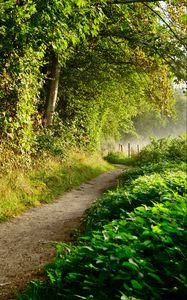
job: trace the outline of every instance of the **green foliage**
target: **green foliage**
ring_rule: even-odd
[[[61,158],[67,158],[74,148],[76,152],[76,141],[72,131],[69,130],[69,128],[65,127],[59,119],[57,116],[52,126],[50,127],[39,127],[41,128],[37,130],[37,133],[35,143],[35,147],[37,150],[37,155],[40,153],[47,152],[51,154],[49,155],[56,156],[57,156]]]
[[[34,133],[33,128],[34,119],[36,119],[36,106],[39,96],[39,90],[42,85],[42,78],[39,79],[39,75],[41,77],[39,70],[41,63],[41,56],[38,57],[38,53],[34,53],[33,49],[28,49],[23,58],[21,56],[19,59],[20,68],[20,72],[16,80],[16,86],[18,98],[17,109],[15,120],[13,122],[12,121],[15,135],[14,138],[17,144],[17,149],[23,154],[29,154],[35,152],[34,145],[35,137]]]
[[[115,219],[119,219],[122,211],[128,211],[133,209],[137,207],[142,204],[146,205],[151,206],[155,203],[162,203],[168,199],[175,198],[175,193],[176,193],[182,196],[186,195],[186,181],[187,177],[185,172],[179,171],[180,167],[172,172],[171,170],[163,172],[162,171],[162,175],[155,173],[148,175],[140,176],[136,179],[129,182],[124,182],[124,185],[120,187],[116,190],[107,192],[100,201],[98,201],[88,210],[85,224],[85,228],[86,232],[92,230],[101,229],[102,226]]]
[[[169,171],[178,171],[180,170],[184,172],[186,171],[186,163],[184,162],[178,162],[180,163],[175,162],[163,161],[164,162],[152,163],[149,162],[144,165],[139,165],[129,169],[120,176],[120,180],[121,184],[126,184],[133,179],[135,179],[140,176],[143,175],[145,175],[153,173],[163,173],[168,170]]]
[[[141,55],[138,51],[134,54],[136,58],[132,67],[128,66],[128,71],[126,63],[122,61],[121,64],[115,61],[113,55],[116,55],[116,46],[109,37],[103,37],[102,40],[95,41],[94,46],[85,47],[81,46],[77,47],[77,53],[69,61],[61,76],[59,90],[59,98],[58,107],[61,117],[67,125],[69,124],[70,129],[75,126],[77,131],[75,133],[77,138],[82,144],[92,148],[100,146],[102,141],[112,137],[118,140],[122,132],[134,132],[133,121],[134,117],[147,111],[160,110],[160,106],[163,100],[166,102],[167,110],[171,106],[173,97],[169,81],[167,87],[159,86],[159,91],[166,88],[169,90],[167,95],[157,95],[155,90],[149,90],[152,83],[152,74],[153,70],[137,69],[135,65],[139,59],[143,59]],[[119,57],[123,57],[130,60],[130,53],[128,47],[124,46],[123,52],[119,49],[120,52]],[[154,74],[154,81],[160,78],[160,72]],[[167,72],[165,71],[163,76],[167,82]],[[106,51],[109,56],[108,61],[106,61]],[[110,58],[111,51],[115,51]],[[89,67],[86,65],[89,60]]]
[[[119,164],[130,165],[132,166],[135,161],[135,159],[131,157],[127,157],[123,154],[125,153],[119,152],[111,152],[109,153],[108,154],[108,155],[104,157],[104,159],[111,163],[115,164]]]
[[[43,2],[32,0],[23,3],[8,1],[2,4],[0,23],[1,32],[0,57],[0,70],[2,74],[0,77],[0,84],[1,90],[0,97],[1,101],[0,110],[0,127],[2,134],[2,138],[7,140],[14,150],[22,155],[30,155],[37,151],[35,147],[35,122],[39,117],[38,107],[40,94],[42,86],[47,79],[46,73],[45,76],[42,71],[50,59],[49,53],[52,51],[59,54],[61,65],[64,65],[66,61],[71,55],[76,45],[82,41],[86,42],[86,36],[95,36],[98,35],[99,25],[103,20],[104,16],[100,7],[92,5],[87,7],[87,1],[67,1],[63,4],[62,1],[53,1],[49,4]],[[9,19],[11,15],[11,23]]]
[[[61,244],[57,245],[57,256],[52,264],[46,266],[47,283],[34,282],[27,292],[18,298],[22,300],[27,299],[69,299],[143,299],[185,299],[187,282],[186,277],[186,251],[187,233],[186,229],[187,221],[186,217],[187,211],[186,195],[184,189],[185,174],[179,171],[176,175],[168,172],[163,176],[156,174],[141,177],[132,182],[128,189],[124,187],[117,191],[108,193],[108,201],[103,200],[102,206],[98,207],[97,213],[104,209],[113,214],[112,220],[107,216],[103,227],[93,215],[93,208],[89,214],[94,220],[91,228],[96,230],[87,232],[81,239],[81,243],[77,246]],[[136,196],[137,206],[133,211],[133,205],[128,205],[129,211],[122,209],[122,202],[127,200],[121,198],[122,192],[126,195]],[[112,197],[112,193],[116,193],[116,197]],[[116,204],[112,207],[111,202]]]
[[[60,82],[58,92],[58,104],[56,108],[65,127],[71,131],[70,135],[80,147],[92,150],[99,148],[102,141],[110,136],[115,138],[120,136],[121,132],[130,132],[134,131],[133,118],[148,111],[157,111],[167,114],[171,114],[173,105],[173,95],[171,83],[172,76],[171,71],[180,79],[185,77],[184,32],[184,21],[183,0],[177,9],[174,2],[165,6],[165,12],[158,11],[164,18],[164,13],[174,20],[172,30],[159,20],[153,9],[157,9],[157,3],[153,3],[150,8],[144,3],[136,3],[129,5],[125,3],[117,4],[102,0],[95,2],[91,0],[68,0],[64,1],[52,0],[50,2],[34,0],[24,1],[16,1],[8,0],[2,2],[0,16],[0,138],[7,142],[15,152],[23,156],[30,156],[37,152],[36,133],[37,129],[35,125],[40,117],[45,119],[46,101],[48,90],[48,84],[51,80],[51,69],[52,54],[58,57],[61,68]],[[50,144],[47,142],[45,148]]]
[[[140,163],[153,162],[157,162],[165,160],[172,161],[186,161],[187,157],[187,144],[186,135],[185,135],[174,138],[164,138],[159,140],[153,139],[152,140],[151,144],[150,144],[143,149],[142,150],[139,155],[138,159]]]
[[[186,170],[187,166],[181,154],[179,162],[167,161],[143,165],[127,170],[120,179],[120,186],[116,189],[106,192],[103,197],[93,204],[86,213],[84,224],[84,235],[79,238],[79,244],[75,246],[63,244],[57,245],[57,256],[51,264],[45,268],[47,278],[46,282],[34,282],[26,292],[20,295],[18,299],[23,300],[30,299],[34,300],[61,299],[107,299],[143,299],[185,299],[187,284],[186,262],[187,224],[187,177]],[[177,153],[183,153],[183,138],[164,141],[162,149],[157,152],[167,158],[175,153],[176,145],[180,146]],[[153,157],[150,150],[149,157]]]
[[[146,112],[135,117],[133,120],[136,131],[140,138],[143,138],[147,139],[147,137],[152,136],[159,138],[163,136],[175,136],[183,134],[186,130],[186,124],[187,120],[186,117],[187,105],[187,101],[186,97],[181,88],[176,88],[174,92],[175,105],[174,106],[174,114],[163,115],[162,112],[150,111]]]
[[[87,155],[79,152],[68,153],[68,157],[62,159],[62,153],[59,159],[59,153],[60,149],[53,149],[54,151],[53,155],[46,152],[41,155],[33,162],[21,161],[17,161],[14,153],[7,149],[1,152],[1,147],[0,149],[0,222],[20,214],[30,207],[37,206],[43,203],[48,203],[55,199],[58,196],[85,181],[95,177],[103,172],[104,172],[112,168],[98,156]],[[59,150],[57,155],[57,150]]]

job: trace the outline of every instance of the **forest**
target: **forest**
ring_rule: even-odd
[[[47,1],[31,0],[0,0],[0,220],[1,224],[22,214],[30,208],[50,203],[65,192],[102,173],[115,170],[117,164],[128,166],[119,179],[119,188],[107,192],[85,213],[83,225],[84,229],[71,245],[62,243],[56,246],[57,255],[53,262],[45,268],[45,281],[34,281],[27,291],[17,296],[21,300],[63,299],[110,300],[127,300],[186,299],[187,292],[186,255],[185,243],[187,239],[186,224],[186,166],[187,150],[186,134],[186,51],[187,47],[186,32],[186,0],[51,0]],[[122,151],[129,143],[140,146],[137,153],[132,148],[132,158]],[[162,272],[157,266],[163,265]]]

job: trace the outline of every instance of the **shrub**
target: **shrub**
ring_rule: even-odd
[[[152,144],[150,144],[140,151],[140,152],[138,156],[138,161],[141,163],[153,162],[157,162],[165,160],[174,161],[186,161],[187,159],[187,148],[186,135],[183,135],[176,138],[163,138],[158,140],[154,139],[153,138],[151,143]]]
[[[117,189],[118,190],[109,191],[89,209],[87,210],[87,214],[85,220],[85,228],[86,232],[97,229],[101,229],[102,226],[115,219],[119,219],[122,211],[131,211],[135,208],[142,204],[151,206],[154,202],[161,203],[165,202],[169,198],[174,198],[176,193],[180,195],[185,196],[187,191],[186,190],[186,173],[181,171],[173,172],[167,171],[161,175],[156,173],[149,175],[141,176],[133,181],[127,186],[123,186]]]
[[[48,280],[46,285],[35,285],[34,295],[32,288],[26,296],[23,295],[20,299],[50,299],[62,299],[66,300],[77,299],[95,299],[99,300],[118,299],[140,299],[144,300],[157,299],[185,299],[187,282],[185,271],[186,269],[186,262],[185,258],[186,252],[187,233],[185,229],[187,209],[184,197],[175,194],[175,201],[169,199],[162,204],[154,204],[152,207],[144,206],[137,207],[134,212],[121,214],[121,219],[112,221],[105,226],[102,231],[96,231],[84,237],[81,245],[74,247],[68,247],[63,244],[57,246],[58,255],[53,264],[49,265],[46,269]]]
[[[144,165],[136,166],[132,168],[127,169],[120,177],[120,184],[124,184],[126,185],[131,182],[131,180],[135,179],[142,175],[145,175],[153,173],[163,173],[168,170],[175,171],[181,170],[182,171],[186,172],[187,168],[187,166],[185,162],[182,162],[178,163],[174,162],[164,161],[165,162],[152,163],[148,163]]]

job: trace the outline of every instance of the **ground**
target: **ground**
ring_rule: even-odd
[[[107,189],[117,184],[118,176],[122,173],[123,169],[119,168],[101,175],[96,178],[65,194],[54,202],[54,203],[31,209],[21,216],[4,223],[0,224],[0,300],[15,299],[14,293],[19,290],[20,291],[24,289],[30,280],[43,277],[43,267],[46,263],[50,262],[55,253],[54,246],[56,242],[63,241],[67,242],[71,240],[72,231],[80,227],[82,217],[86,209]]]

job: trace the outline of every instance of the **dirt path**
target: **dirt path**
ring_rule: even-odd
[[[40,278],[42,275],[42,269],[45,264],[50,261],[54,254],[54,243],[58,241],[70,241],[72,231],[80,226],[82,216],[85,210],[108,188],[116,184],[118,176],[122,173],[122,169],[117,169],[101,175],[96,178],[65,194],[52,204],[44,205],[38,208],[31,209],[23,215],[10,221],[0,224],[0,300],[10,299],[14,299],[13,295],[14,291],[23,289],[30,280],[34,278]]]

